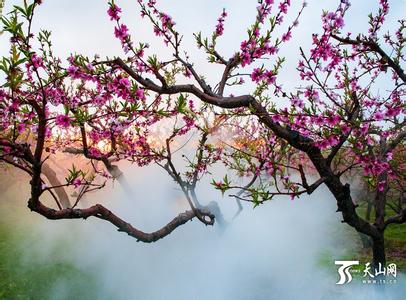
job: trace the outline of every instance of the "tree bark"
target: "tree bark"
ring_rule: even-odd
[[[384,233],[382,230],[377,237],[373,237],[372,240],[373,261],[373,267],[378,270],[383,268],[384,266],[385,268],[386,261],[385,246],[384,237]],[[379,264],[381,264],[381,268],[379,268]]]
[[[196,217],[195,212],[191,210],[181,213],[163,227],[156,231],[149,233],[144,232],[139,230],[123,220],[106,208],[99,204],[83,209],[71,209],[71,208],[59,210],[52,209],[42,204],[37,197],[36,199],[31,198],[28,204],[28,206],[31,210],[36,212],[51,220],[70,219],[86,219],[89,217],[95,217],[107,221],[116,226],[118,231],[124,232],[140,241],[147,243],[151,243],[163,238],[173,232],[178,227],[182,225]],[[199,210],[199,212],[202,216],[210,218],[211,222],[210,225],[214,225],[214,215],[210,212],[206,210]],[[32,195],[35,196],[36,189],[33,189]]]

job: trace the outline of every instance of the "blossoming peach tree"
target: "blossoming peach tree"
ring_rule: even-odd
[[[34,33],[31,28],[36,10],[42,1],[16,6],[13,11],[2,18],[4,32],[10,35],[10,56],[1,58],[0,68],[7,77],[0,90],[1,130],[0,143],[0,158],[3,163],[20,169],[29,175],[31,192],[27,207],[49,219],[83,219],[94,217],[105,220],[140,241],[153,243],[195,217],[206,225],[213,225],[216,220],[223,221],[216,202],[201,205],[195,189],[202,176],[210,176],[210,169],[223,163],[225,176],[222,180],[212,180],[213,187],[236,199],[240,210],[244,200],[257,206],[285,194],[293,199],[312,192],[324,184],[335,199],[344,222],[371,238],[374,267],[385,263],[384,229],[390,224],[406,222],[405,200],[400,201],[395,214],[389,217],[384,216],[388,196],[404,198],[404,104],[406,75],[403,71],[406,21],[400,20],[395,33],[380,34],[390,8],[387,1],[379,0],[379,11],[369,14],[369,32],[356,35],[345,31],[345,15],[351,4],[346,0],[342,0],[335,11],[322,13],[322,33],[312,35],[312,48],[309,53],[298,47],[302,58],[297,65],[297,71],[302,80],[294,89],[286,89],[278,76],[284,64],[283,46],[291,40],[306,3],[296,12],[292,12],[290,0],[258,0],[256,16],[240,46],[231,57],[226,57],[218,50],[217,43],[224,33],[227,11],[222,11],[212,34],[208,38],[202,33],[195,33],[196,46],[206,54],[209,62],[222,68],[218,82],[207,79],[198,71],[183,46],[181,33],[177,30],[173,19],[159,8],[154,0],[138,0],[142,17],[152,23],[153,31],[172,53],[171,58],[158,57],[144,41],[135,42],[121,18],[123,11],[114,1],[108,2],[107,13],[114,25],[114,35],[121,44],[124,55],[106,59],[73,54],[65,61],[54,55],[51,46],[51,33],[45,30]],[[85,208],[81,201],[85,194],[103,188],[107,180],[124,178],[116,162],[126,159],[140,167],[153,163],[160,165],[180,187],[190,208],[157,231],[150,233],[141,232],[99,203]],[[373,224],[358,215],[348,174],[355,170],[362,172],[362,177],[376,192],[373,201],[376,214]],[[91,167],[86,171],[74,165],[65,171],[65,180],[60,179],[48,163],[61,152],[79,156],[87,161]],[[235,96],[236,86],[254,87],[250,93]],[[43,204],[45,194],[50,194],[55,204]],[[286,24],[287,14],[294,14],[293,22]],[[74,196],[67,196],[70,189],[75,190]],[[383,90],[379,82],[386,82]]]

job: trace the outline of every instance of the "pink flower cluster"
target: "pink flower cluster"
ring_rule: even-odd
[[[272,70],[266,71],[260,68],[255,68],[251,74],[251,80],[257,83],[263,80],[268,84],[274,84],[276,79],[276,76]]]
[[[183,135],[190,131],[194,126],[195,125],[195,121],[191,118],[185,115],[182,118],[185,123],[185,125],[179,130],[178,135]]]
[[[114,28],[114,33],[116,38],[117,38],[122,42],[120,43],[125,44],[128,40],[129,37],[128,28],[125,24],[120,24]]]
[[[224,23],[226,16],[227,18],[227,13],[224,8],[223,11],[221,15],[220,16],[217,21],[216,30],[215,32],[216,36],[220,36],[223,35],[224,31]]]
[[[70,127],[71,125],[72,119],[67,115],[64,114],[60,114],[56,116],[55,121],[56,125],[66,128]]]
[[[110,17],[110,20],[113,20],[118,21],[120,19],[120,15],[119,15],[122,11],[120,7],[113,3],[109,3],[109,8],[107,12]]]

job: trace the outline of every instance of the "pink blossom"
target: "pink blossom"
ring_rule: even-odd
[[[166,29],[171,27],[175,25],[175,24],[170,16],[166,14],[161,12],[159,17],[161,21],[163,29],[166,30]]]
[[[162,33],[159,27],[156,26],[155,25],[153,30],[156,36],[161,36],[162,34]]]
[[[114,32],[116,37],[123,43],[124,43],[129,36],[128,31],[128,27],[124,24],[122,24],[117,27],[115,27],[115,32]]]
[[[374,119],[378,121],[383,120],[384,116],[384,115],[381,111],[377,111],[374,115]]]
[[[56,125],[67,128],[68,127],[71,125],[71,118],[67,115],[57,115],[55,119],[55,121]]]
[[[302,100],[297,97],[293,97],[291,100],[291,102],[292,106],[296,106],[297,107],[302,108],[304,107],[304,103],[303,100]]]
[[[110,4],[110,6],[107,12],[110,17],[110,20],[114,20],[118,21],[120,18],[119,13],[123,12],[122,11],[120,7],[119,7],[115,4]]]
[[[182,135],[186,133],[193,127],[195,123],[193,119],[186,116],[182,116],[184,117],[182,118],[185,123],[185,125],[180,131],[179,129],[178,135]]]
[[[377,187],[378,189],[378,191],[383,192],[384,192],[384,191],[386,187],[386,181],[383,181],[379,182]]]
[[[267,48],[267,52],[271,55],[273,55],[277,53],[278,52],[278,48],[277,48],[274,46],[269,46],[271,47]]]
[[[44,64],[42,58],[38,56],[34,53],[31,58],[31,61],[34,68],[37,69],[40,67],[44,67]]]
[[[274,84],[276,80],[276,76],[272,70],[265,72],[263,77],[266,79],[267,84]]]
[[[21,123],[17,125],[17,130],[19,134],[20,132],[20,134],[24,132],[26,128],[25,124],[23,123]]]
[[[394,117],[400,114],[401,110],[401,108],[400,107],[396,108],[391,107],[389,108],[388,108],[385,114],[386,117]]]
[[[256,82],[260,82],[258,81],[262,80],[263,76],[264,75],[262,70],[259,68],[255,68],[252,73],[251,76],[252,81]]]
[[[82,78],[82,75],[78,67],[74,65],[70,65],[67,70],[69,76],[73,79],[78,79]]]
[[[342,17],[341,16],[337,16],[337,19],[336,17],[334,25],[336,28],[340,28],[344,27],[344,21]]]
[[[282,121],[282,117],[278,114],[274,114],[272,117],[272,121],[276,123],[280,122]]]
[[[113,83],[114,85],[113,87],[118,96],[124,98],[128,98],[130,94],[130,91],[131,83],[127,77],[122,77],[118,76],[120,77],[115,78]]]
[[[367,123],[366,123],[362,125],[360,129],[360,131],[361,135],[365,136],[368,132],[369,128],[369,124]]]
[[[218,22],[216,26],[216,30],[215,32],[217,36],[221,36],[224,32],[224,23],[226,16],[227,18],[227,13],[223,8],[223,11],[221,15],[218,19]]]
[[[96,149],[98,148],[93,148],[93,147],[89,149],[89,154],[93,157],[101,157],[101,153],[100,150]]]
[[[290,40],[291,36],[292,36],[291,31],[289,31],[285,33],[282,35],[282,41],[285,42]]]
[[[306,97],[310,100],[319,100],[319,96],[318,91],[311,88],[307,88],[305,91],[305,97]]]
[[[247,52],[242,52],[240,58],[241,56],[241,66],[243,67],[250,64],[252,60],[251,61],[251,57],[249,53]]]
[[[343,133],[344,134],[346,135],[350,133],[351,129],[347,124],[343,124],[341,127],[341,129]]]
[[[79,188],[77,187],[81,186],[82,183],[81,179],[77,178],[73,180],[72,184],[73,184],[75,188]]]
[[[188,68],[185,68],[183,74],[185,77],[189,78],[193,75],[192,74]]]
[[[337,115],[332,115],[334,116],[329,116],[327,119],[327,124],[330,126],[334,126],[340,121],[340,117]]]
[[[135,95],[137,99],[144,100],[146,99],[145,94],[145,93],[144,89],[139,88],[138,90],[137,88]]]
[[[284,2],[279,4],[279,9],[281,12],[286,14],[287,12],[288,7],[287,3]]]

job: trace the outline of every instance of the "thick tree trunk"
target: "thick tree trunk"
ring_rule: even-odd
[[[384,268],[386,263],[385,245],[383,232],[384,231],[380,232],[379,236],[372,238],[372,242],[373,260],[373,265],[374,269],[379,270]]]
[[[385,210],[387,199],[387,194],[389,189],[388,180],[388,174],[386,171],[378,175],[377,179],[377,183],[384,182],[384,189],[380,190],[377,186],[376,189],[374,202],[375,214],[375,220],[374,225],[378,230],[379,234],[372,238],[373,246],[372,244],[373,256],[373,264],[374,268],[379,270],[384,267],[386,263],[385,248],[384,238],[385,220]],[[381,139],[381,145],[382,149],[385,149],[386,141]],[[384,150],[381,150],[381,157],[383,157]],[[379,276],[382,278],[383,276]]]

